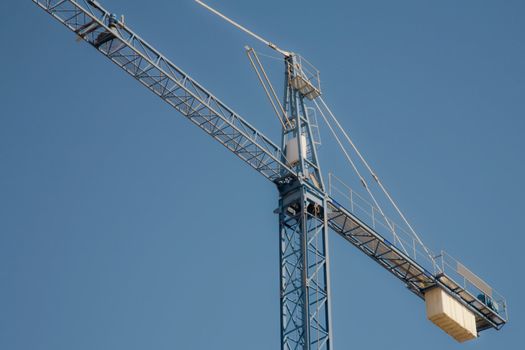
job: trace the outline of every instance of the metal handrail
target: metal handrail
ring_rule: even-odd
[[[407,230],[391,219],[381,214],[380,210],[376,206],[369,202],[340,179],[332,173],[329,173],[329,194],[336,197],[341,196],[348,202],[350,211],[373,229],[386,237],[391,237],[393,245],[398,248],[411,258],[421,264],[428,270],[433,272],[434,274],[439,272],[439,266],[427,255],[428,248],[422,246],[416,238]],[[436,255],[431,252],[432,256]]]
[[[386,216],[378,215],[379,209],[346,184],[340,178],[329,172],[328,183],[328,192],[331,197],[342,197],[348,201],[350,212],[356,216],[375,231],[387,237],[392,237],[394,246],[400,249],[412,259],[433,272],[435,276],[444,275],[499,315],[507,320],[507,304],[505,298],[479,277],[473,273],[457,260],[444,251],[437,256],[427,247],[423,247],[411,233]],[[431,252],[433,259],[429,258],[427,251]]]
[[[302,75],[304,79],[314,86],[319,92],[321,91],[320,80],[320,74],[319,70],[303,57],[299,55],[296,55],[297,59],[297,67],[299,71]]]
[[[464,266],[461,262],[453,257],[445,251],[441,251],[440,255],[436,256],[437,261],[439,261],[444,275],[458,285],[471,294],[488,307],[506,320],[508,317],[506,300],[502,295],[491,286]]]

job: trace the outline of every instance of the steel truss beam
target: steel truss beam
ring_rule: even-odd
[[[405,254],[374,230],[368,226],[348,210],[343,207],[332,198],[328,198],[327,203],[328,211],[328,224],[331,229],[374,260],[381,266],[405,283],[410,290],[423,299],[425,291],[434,286],[438,285],[472,311],[476,315],[477,330],[481,331],[490,328],[500,329],[506,322],[503,317],[481,302],[462,287],[458,285],[444,274],[436,274],[427,270],[417,262]]]
[[[96,1],[84,0],[31,0],[112,61],[212,137],[268,179],[275,182],[283,173],[296,174],[283,162],[282,150],[268,138],[256,129],[161,54],[121,22],[118,21]]]

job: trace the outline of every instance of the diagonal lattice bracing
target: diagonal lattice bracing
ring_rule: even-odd
[[[327,248],[327,223],[323,206],[323,200],[310,193],[306,187],[300,186],[282,196],[280,202],[280,258],[281,280],[281,325],[282,349],[286,350],[295,349],[331,349],[330,324],[328,263]]]
[[[101,7],[96,1],[82,0],[32,0],[38,5],[125,71],[228,149],[268,179],[274,182],[286,173],[295,174],[283,161],[284,158],[281,149],[237,114],[171,62],[122,23],[112,19],[110,13]]]
[[[485,305],[463,288],[452,281],[445,275],[441,273],[436,274],[428,270],[385,238],[331,198],[328,199],[328,224],[330,228],[367,255],[392,274],[406,284],[411,291],[423,299],[425,291],[436,285],[442,287],[445,291],[468,307],[476,316],[477,327],[478,331],[490,328],[500,329],[506,321],[502,316]]]

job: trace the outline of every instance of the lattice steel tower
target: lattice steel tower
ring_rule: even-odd
[[[288,122],[283,129],[283,137],[284,161],[291,165],[297,176],[284,171],[282,179],[277,182],[280,195],[279,204],[281,298],[281,329],[282,349],[332,349],[331,342],[330,290],[328,262],[328,234],[326,192],[320,169],[308,112],[304,99],[312,97],[320,92],[305,76],[303,68],[297,55],[292,54],[285,59],[285,89],[284,104]]]

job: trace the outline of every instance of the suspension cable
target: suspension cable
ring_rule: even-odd
[[[360,180],[361,183],[373,201],[379,212],[394,235],[398,240],[405,253],[409,254],[408,253],[401,240],[399,236],[395,233],[395,229],[391,224],[389,220],[384,213],[381,207],[373,194],[370,189],[366,181],[363,177],[352,159],[342,143],[339,137],[326,117],[323,111],[319,106],[316,100],[313,100],[314,103],[318,109],[323,119],[331,131],[333,135],[350,164]]]
[[[386,196],[390,202],[419,243],[423,248],[435,266],[435,261],[433,256],[428,249],[424,244],[419,236],[410,224],[398,206],[395,202],[390,194],[386,189],[379,178],[359,151],[355,144],[342,127],[335,116],[327,105],[320,96],[319,99],[324,107],[328,112],[336,124],[339,129],[343,134],[352,147],[375,181]]]

